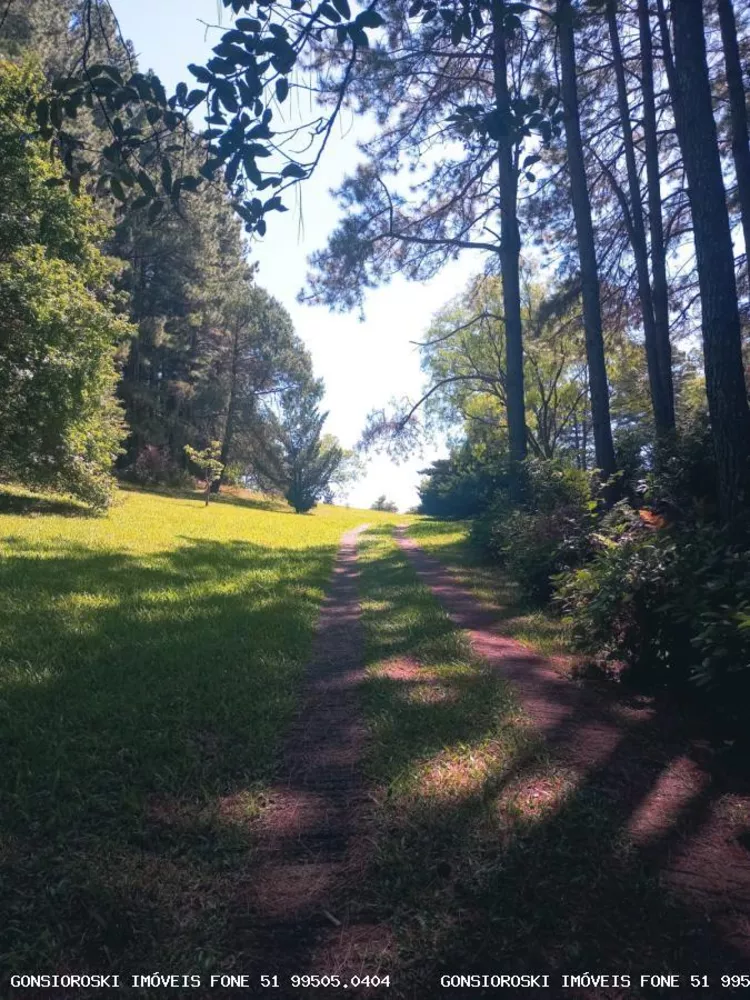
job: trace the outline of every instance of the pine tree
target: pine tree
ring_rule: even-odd
[[[307,512],[326,496],[345,456],[335,439],[322,435],[322,429],[328,414],[319,412],[319,404],[323,388],[319,385],[309,393],[288,393],[282,399],[280,416],[275,416],[263,426],[263,437],[257,441],[257,450],[253,465],[253,475],[260,488],[280,491],[297,513]]]
[[[591,213],[591,207],[583,154],[576,76],[576,61],[572,3],[568,0],[559,0],[557,8],[565,131],[571,193],[578,245],[589,378],[591,407],[597,466],[606,481],[613,475],[616,468],[609,407],[609,400],[602,329],[600,290]]]
[[[750,418],[741,349],[740,322],[732,243],[707,64],[702,0],[681,0],[673,8],[674,52],[678,101],[677,128],[689,186],[701,297],[703,341],[708,402],[719,473],[719,496],[724,517],[731,520],[750,498]]]

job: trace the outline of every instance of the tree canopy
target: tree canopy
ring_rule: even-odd
[[[115,398],[116,371],[115,353],[131,332],[114,289],[120,265],[101,251],[106,226],[89,197],[77,197],[56,183],[63,173],[59,165],[50,160],[40,139],[29,139],[28,105],[40,88],[35,73],[0,62],[0,255],[0,459],[4,474],[77,493],[97,507],[106,504],[110,490],[109,470],[119,450],[123,427],[122,411]]]

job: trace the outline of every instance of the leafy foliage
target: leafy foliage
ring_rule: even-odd
[[[205,482],[205,503],[209,504],[212,485],[219,480],[225,466],[220,460],[221,449],[220,442],[214,440],[204,449],[198,450],[189,445],[185,445],[185,453],[188,459],[200,469],[201,475]]]
[[[565,569],[579,564],[589,552],[589,534],[598,502],[593,498],[592,481],[588,474],[558,462],[527,460],[524,470],[524,491],[522,504],[514,502],[507,491],[500,491],[473,529],[474,541],[484,546],[517,583],[523,595],[538,601],[547,599],[552,593],[552,578]]]
[[[394,513],[398,512],[398,506],[392,501],[387,500],[386,494],[381,494],[371,506],[371,510],[384,511]]]
[[[623,503],[610,514],[597,538],[597,553],[588,564],[560,579],[557,598],[571,619],[580,649],[626,663],[632,680],[651,689],[684,690],[693,687],[735,720],[747,713],[750,678],[750,555],[747,546],[709,525],[677,525],[659,528]]]
[[[37,101],[36,118],[42,135],[58,144],[72,189],[78,190],[83,180],[93,174],[98,192],[108,192],[118,204],[147,209],[152,222],[180,203],[184,193],[193,193],[221,176],[232,193],[235,207],[248,229],[264,235],[267,213],[285,210],[282,192],[310,174],[316,161],[298,162],[293,139],[302,132],[311,133],[320,155],[336,118],[314,120],[284,135],[271,128],[274,110],[285,103],[296,86],[294,71],[303,57],[332,36],[335,47],[348,49],[352,64],[359,49],[369,46],[368,32],[385,23],[373,6],[354,14],[346,0],[319,3],[308,0],[221,0],[234,16],[232,27],[225,32],[205,65],[192,64],[188,67],[195,84],[180,82],[169,97],[157,74],[140,72],[130,59],[124,66],[103,54],[99,61],[92,59],[91,44],[97,22],[110,12],[107,0],[86,0],[80,5],[81,49],[78,59],[55,79],[51,91]],[[110,139],[94,157],[71,126],[83,108],[105,120]],[[203,153],[198,164],[184,159],[184,148],[196,139]],[[203,108],[203,127],[196,129],[190,120]],[[271,189],[271,197],[249,196]]]
[[[184,469],[177,465],[168,451],[150,443],[142,448],[129,470],[128,478],[143,486],[167,485],[171,487],[188,486],[193,482],[192,478]]]
[[[420,499],[419,513],[447,519],[475,517],[485,510],[498,490],[507,483],[507,469],[501,461],[492,462],[473,453],[468,445],[452,453],[451,458],[436,460],[429,468],[421,470],[422,479],[418,488]]]
[[[33,484],[45,484],[70,492],[99,508],[107,505],[111,489],[109,474],[125,428],[114,394],[116,380],[115,351],[132,330],[117,312],[118,302],[113,285],[119,265],[100,251],[105,230],[89,198],[74,196],[57,185],[62,170],[46,154],[42,143],[29,137],[28,103],[39,90],[33,73],[0,62],[0,199],[3,205],[0,227],[0,456],[3,472]]]

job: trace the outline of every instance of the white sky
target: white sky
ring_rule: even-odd
[[[479,261],[466,257],[448,266],[431,282],[416,284],[397,279],[367,296],[365,322],[361,324],[356,313],[341,315],[298,303],[295,297],[304,284],[308,254],[324,245],[339,216],[336,204],[329,192],[357,162],[356,135],[363,125],[347,119],[332,139],[317,173],[298,187],[301,211],[270,215],[267,238],[254,244],[253,259],[259,263],[258,282],[282,302],[291,315],[297,331],[311,351],[316,374],[324,378],[326,386],[325,406],[330,412],[325,430],[336,435],[347,448],[355,444],[370,409],[386,405],[390,397],[418,397],[423,381],[417,350],[408,341],[420,339],[436,309],[462,290]],[[218,39],[216,31],[207,36],[202,20],[216,23],[220,0],[111,0],[125,36],[133,41],[142,69],[155,69],[169,91],[179,80],[194,81],[186,69],[190,62],[204,62]],[[348,501],[354,506],[367,507],[383,492],[403,510],[417,502],[417,471],[445,452],[445,448],[426,448],[422,456],[397,465],[382,455],[370,459],[366,477],[353,488]]]

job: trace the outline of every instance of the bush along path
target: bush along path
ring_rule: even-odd
[[[345,978],[378,973],[387,944],[383,930],[369,925],[351,903],[357,896],[357,882],[364,865],[367,845],[367,800],[360,769],[365,731],[361,714],[359,689],[364,676],[356,565],[356,538],[365,525],[344,534],[321,613],[299,713],[287,736],[282,756],[281,777],[272,788],[257,830],[257,845],[248,897],[238,900],[234,918],[237,928],[256,951],[258,973],[278,976],[278,985],[292,991],[299,986],[290,976],[334,974]]]
[[[460,585],[451,571],[418,547],[401,526],[397,531],[397,542],[424,583],[438,599],[456,626],[468,633],[474,652],[510,682],[534,728],[569,777],[568,804],[583,798],[598,802],[618,832],[618,850],[631,858],[643,876],[656,882],[669,902],[670,914],[642,912],[640,916],[644,930],[653,925],[651,943],[663,939],[662,957],[676,973],[688,971],[687,964],[715,975],[724,971],[747,971],[750,954],[750,782],[747,775],[729,775],[716,768],[709,747],[691,738],[684,721],[648,703],[615,698],[573,682],[530,649],[497,633],[497,614]],[[624,948],[629,929],[628,885],[601,898],[597,885],[580,881],[567,887],[570,920],[604,938],[622,933],[619,948]],[[635,968],[639,960],[637,946],[630,957]],[[540,955],[546,946],[543,937],[537,941]],[[679,927],[682,945],[673,938]],[[611,957],[627,958],[616,949]]]

